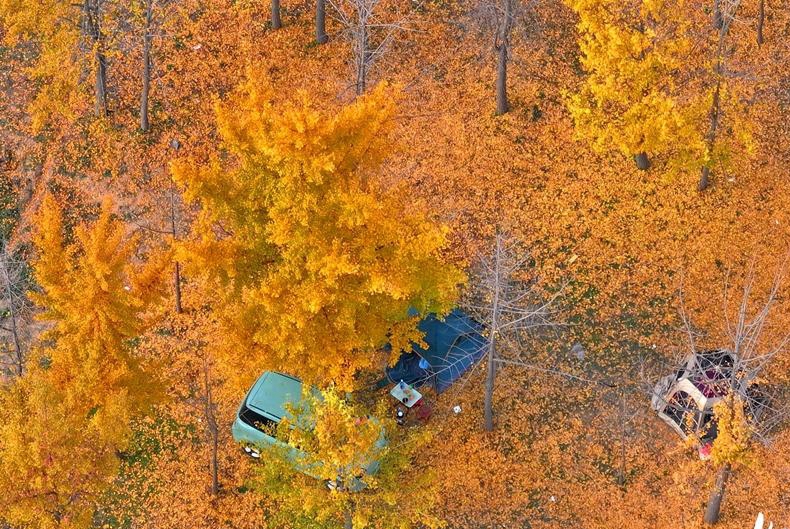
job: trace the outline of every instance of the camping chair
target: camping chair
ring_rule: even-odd
[[[427,423],[432,414],[432,407],[427,403],[425,398],[423,397],[414,405],[413,410],[414,416],[418,423],[423,424]]]

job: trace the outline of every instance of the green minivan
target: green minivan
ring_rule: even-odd
[[[277,426],[287,412],[287,405],[296,405],[302,398],[302,382],[296,378],[276,372],[265,371],[255,383],[241,404],[236,415],[231,431],[234,440],[242,445],[246,453],[255,458],[260,458],[259,446],[279,442],[275,437]]]
[[[242,446],[245,452],[252,457],[257,459],[261,457],[260,448],[273,443],[284,444],[276,438],[277,425],[288,412],[286,407],[298,405],[302,398],[303,384],[299,379],[277,372],[265,371],[252,387],[238,409],[231,431],[233,439]],[[365,469],[366,474],[375,474],[378,470],[381,462],[374,460]],[[350,491],[359,490],[366,488],[359,476],[349,486]],[[388,443],[383,429],[377,448],[383,448]],[[291,453],[295,463],[300,451],[294,448]],[[311,476],[309,469],[298,467],[299,471]],[[329,488],[333,488],[338,484],[328,481]]]

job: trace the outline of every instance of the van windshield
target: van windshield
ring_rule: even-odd
[[[264,433],[271,436],[275,436],[278,422],[271,419],[259,413],[248,407],[246,401],[242,406],[239,412],[239,417],[243,422]]]

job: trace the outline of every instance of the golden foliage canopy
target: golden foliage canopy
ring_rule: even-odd
[[[567,3],[579,16],[578,30],[580,35],[581,63],[588,75],[580,92],[570,95],[569,108],[580,136],[590,139],[597,150],[603,151],[613,144],[625,155],[668,153],[679,149],[700,157],[704,147],[700,127],[706,107],[700,99],[685,100],[678,86],[677,71],[688,63],[693,44],[690,34],[692,20],[674,17],[675,13],[691,8],[685,1],[649,0],[640,2],[635,6],[622,7],[620,2],[608,0],[572,0]]]
[[[286,524],[307,520],[317,522],[326,527],[348,527],[348,522],[354,529],[377,528],[406,529],[418,525],[434,528],[444,525],[434,512],[437,499],[437,484],[432,474],[414,466],[415,455],[430,439],[430,432],[415,430],[406,432],[384,416],[385,407],[379,407],[377,415],[370,415],[346,399],[334,387],[318,392],[308,391],[299,406],[291,409],[291,417],[280,423],[277,436],[284,442],[263,446],[262,457],[268,462],[257,473],[255,485],[278,502],[280,517]],[[330,490],[326,485],[327,481],[335,484]]]
[[[41,351],[51,360],[52,370],[86,407],[102,406],[115,397],[128,398],[127,392],[133,393],[132,400],[141,404],[148,400],[148,393],[151,389],[150,376],[143,372],[133,354],[129,341],[142,331],[141,314],[156,292],[156,281],[152,279],[161,263],[154,262],[153,267],[135,270],[131,263],[136,246],[136,238],[128,236],[122,222],[112,216],[112,202],[106,199],[94,224],[77,226],[73,232],[73,241],[65,240],[62,212],[53,197],[49,196],[44,200],[38,219],[38,229],[33,238],[39,253],[33,265],[34,275],[42,291],[34,295],[34,300],[43,310],[40,318],[53,323],[47,334],[55,346]]]
[[[35,300],[43,310],[41,317],[53,324],[36,350],[27,372],[0,393],[0,483],[9,494],[0,508],[0,517],[10,523],[39,527],[83,528],[91,526],[97,500],[118,472],[120,455],[130,441],[130,418],[144,411],[157,396],[156,387],[133,353],[130,341],[141,332],[140,314],[155,291],[151,269],[133,275],[130,263],[136,240],[126,235],[125,226],[111,215],[112,203],[105,200],[97,220],[90,225],[76,226],[71,237],[66,238],[61,210],[53,198],[49,195],[41,206],[34,240],[39,254],[32,267],[41,291],[35,294]]]
[[[216,158],[206,166],[183,160],[172,164],[174,179],[183,186],[187,198],[202,203],[192,239],[183,249],[184,258],[210,280],[209,290],[220,302],[236,357],[252,358],[253,374],[264,364],[297,367],[301,378],[320,384],[332,381],[345,388],[351,388],[356,371],[377,365],[377,351],[389,341],[394,359],[418,337],[417,318],[407,315],[411,307],[422,313],[447,311],[456,297],[456,286],[464,279],[460,272],[442,260],[447,230],[431,222],[420,204],[410,204],[400,189],[384,189],[374,173],[389,151],[388,134],[396,110],[397,91],[384,84],[333,114],[319,112],[304,93],[296,103],[276,104],[271,88],[249,80],[227,103],[218,105],[217,116],[225,148],[239,160],[235,167]]]
[[[717,420],[717,435],[712,447],[711,458],[716,465],[730,464],[749,464],[753,456],[753,430],[748,421],[744,406],[743,400],[738,397],[731,396],[716,404],[714,408],[714,414]]]

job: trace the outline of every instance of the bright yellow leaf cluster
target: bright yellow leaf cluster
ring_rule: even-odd
[[[731,397],[718,402],[714,408],[714,413],[717,420],[717,436],[713,444],[711,455],[713,462],[718,465],[729,464],[739,464],[748,465],[752,461],[753,453],[753,431],[748,421],[744,408],[744,401],[737,397]]]
[[[0,507],[0,518],[15,526],[42,528],[83,529],[91,526],[96,500],[117,473],[119,466],[117,450],[123,448],[128,428],[124,425],[128,420],[120,398],[101,411],[87,411],[70,398],[70,388],[62,388],[49,372],[37,369],[28,373],[8,389],[0,392],[0,484],[6,492]]]
[[[36,133],[60,116],[70,121],[87,106],[87,94],[79,89],[80,84],[91,78],[84,73],[90,66],[88,55],[80,52],[81,39],[79,22],[82,15],[81,4],[62,0],[29,1],[23,0],[0,0],[0,20],[6,30],[4,37],[7,43],[14,44],[19,40],[34,38],[39,44],[38,54],[29,69],[31,77],[41,82],[36,96],[30,104],[31,127]]]
[[[105,200],[98,218],[91,226],[80,225],[74,229],[72,243],[65,242],[62,214],[52,196],[45,198],[38,220],[38,230],[34,235],[34,241],[40,253],[34,264],[34,275],[42,290],[33,299],[44,309],[41,318],[52,323],[49,335],[55,346],[42,352],[51,360],[53,372],[58,374],[63,384],[73,388],[75,396],[87,407],[106,405],[119,390],[129,388],[138,393],[134,399],[144,403],[150,384],[147,375],[142,372],[127,342],[141,333],[140,314],[153,292],[138,287],[137,277],[145,278],[130,266],[136,243],[135,238],[127,236],[124,225],[112,216],[112,202]]]
[[[283,420],[283,427],[288,434],[288,443],[302,450],[305,454],[305,466],[310,469],[310,473],[324,480],[338,480],[344,483],[350,483],[355,477],[363,475],[370,464],[382,458],[387,450],[382,444],[385,437],[384,425],[379,421],[362,416],[351,406],[347,404],[337,391],[325,390],[319,396],[307,395],[301,410],[295,410],[297,418],[310,424],[295,424],[294,420]]]
[[[701,153],[704,148],[699,130],[705,108],[701,101],[682,99],[674,74],[691,52],[690,22],[682,18],[676,20],[674,14],[690,8],[684,1],[648,0],[639,3],[638,9],[621,9],[621,2],[613,0],[568,0],[568,4],[579,16],[578,30],[580,34],[581,64],[588,75],[581,90],[568,98],[568,105],[576,126],[577,134],[592,141],[593,147],[600,151],[616,149],[626,155],[667,153],[681,146],[683,150]]]
[[[436,528],[444,524],[434,514],[438,495],[434,475],[414,468],[414,456],[431,438],[429,431],[420,429],[405,430],[384,416],[388,408],[380,406],[376,415],[369,415],[347,400],[334,387],[320,392],[307,392],[299,406],[290,409],[291,416],[281,421],[277,435],[289,446],[273,445],[263,447],[266,463],[257,474],[256,485],[279,502],[280,513],[287,526],[303,517],[319,522],[322,527],[384,528],[403,529],[418,526]],[[324,484],[328,482],[336,484],[330,491]]]

